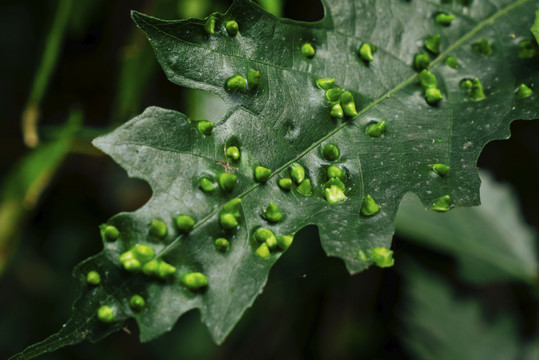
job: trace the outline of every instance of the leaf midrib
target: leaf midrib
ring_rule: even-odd
[[[362,109],[355,118],[343,123],[332,130],[324,136],[312,144],[293,159],[285,163],[273,171],[268,181],[279,174],[285,169],[295,162],[302,158],[313,149],[318,146],[324,141],[365,114],[380,103],[391,96],[414,82],[418,76],[417,72]],[[477,24],[477,25],[436,57],[430,64],[429,69],[436,67],[450,53],[471,39],[471,38],[485,27],[504,15],[516,8],[526,3],[531,0],[519,0],[514,3],[498,11],[490,17]],[[204,225],[212,218],[220,212],[224,205],[223,204],[195,224],[194,230]],[[156,256],[162,256],[178,245],[182,235],[173,241],[159,252]],[[262,184],[256,182],[254,185],[234,198],[243,198]]]

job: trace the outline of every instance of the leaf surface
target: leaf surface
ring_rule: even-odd
[[[150,340],[169,330],[184,312],[197,308],[214,339],[220,344],[263,288],[271,267],[283,253],[275,250],[266,260],[255,254],[258,246],[251,235],[259,227],[270,228],[277,235],[289,235],[312,223],[319,228],[321,244],[328,255],[342,258],[351,274],[362,271],[372,264],[357,257],[359,249],[368,252],[375,247],[390,247],[397,207],[404,193],[414,192],[427,207],[446,194],[451,197],[451,207],[477,205],[479,201],[476,161],[486,142],[508,137],[511,120],[539,118],[536,93],[519,100],[513,91],[521,82],[532,88],[539,80],[537,60],[518,58],[518,42],[528,35],[535,7],[533,0],[474,1],[470,4],[394,0],[370,1],[324,1],[325,16],[320,22],[306,23],[276,18],[248,0],[235,1],[226,14],[216,14],[215,32],[211,35],[204,30],[204,20],[164,21],[135,12],[132,17],[148,37],[168,78],[178,85],[212,92],[223,98],[229,109],[208,137],[197,130],[197,122],[175,111],[152,107],[112,133],[94,140],[94,144],[126,169],[130,176],[147,180],[154,194],[147,204],[133,213],[120,213],[108,221],[120,230],[120,239],[110,242],[104,240],[104,250],[75,268],[75,275],[83,284],[87,272],[94,269],[107,276],[98,287],[83,286],[82,295],[74,306],[74,315],[60,333],[31,348],[20,356],[33,355],[85,339],[96,340],[121,327],[126,319],[133,317],[138,323],[141,341]],[[136,244],[150,244],[160,258],[177,267],[175,276],[165,281],[123,271],[117,257]],[[424,51],[422,41],[435,34],[441,34],[441,54],[431,62],[430,71],[436,75],[443,100],[436,106],[428,105],[412,64],[416,54]],[[330,116],[330,105],[315,80],[333,77],[337,86],[352,93],[359,116],[337,121]],[[330,164],[344,169],[345,200],[330,205],[325,199],[323,187]],[[291,164],[301,163],[312,186],[312,196],[303,196],[294,185],[290,191],[280,190],[277,181],[288,176]],[[233,192],[214,191],[209,195],[199,188],[200,177],[216,178],[222,172],[234,173],[238,180]],[[237,197],[242,199],[238,230],[226,233],[218,223],[225,202]],[[226,80],[236,74],[246,77],[251,68],[261,73],[260,84],[242,91],[226,91]],[[180,277],[189,272],[202,272],[210,282],[204,291],[193,292],[180,284]],[[478,77],[487,98],[476,102],[459,86],[460,80]],[[190,215],[197,222],[190,235],[180,235],[172,220],[178,214]],[[163,241],[148,235],[148,224],[156,217],[167,224],[168,234]],[[102,304],[113,307],[116,321],[107,325],[99,323],[94,314]],[[365,196],[370,195],[381,209],[371,217],[359,214]],[[277,205],[284,217],[277,223],[269,223],[263,213],[270,201]],[[359,59],[357,51],[365,41],[377,47],[372,63]],[[333,143],[341,150],[338,160],[331,162],[324,159],[320,147]],[[127,304],[134,292],[143,296],[148,306],[137,314]],[[384,120],[387,129],[380,138],[366,135],[367,125]],[[445,28],[434,21],[434,15],[441,10],[456,15],[451,25]],[[266,183],[255,183],[253,172],[257,165],[273,170]],[[239,163],[227,163],[225,148],[236,145],[242,153]],[[224,235],[232,243],[229,253],[216,252],[214,240]],[[492,47],[490,55],[478,54],[472,46],[485,37]],[[452,169],[444,178],[432,172],[431,165],[436,163],[448,164]],[[223,23],[233,19],[240,25],[238,34],[229,37]],[[304,57],[300,48],[308,41],[316,51],[313,58]],[[459,66],[456,70],[444,64],[447,56],[456,56]]]

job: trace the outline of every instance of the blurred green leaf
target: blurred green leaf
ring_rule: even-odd
[[[258,0],[258,3],[267,11],[273,15],[277,17],[282,17],[282,13],[283,1],[281,0]]]
[[[422,360],[483,360],[487,359],[492,360],[520,359],[527,353],[532,354],[532,350],[526,350],[527,344],[523,344],[519,337],[514,321],[509,315],[502,315],[487,319],[480,302],[472,298],[459,298],[455,295],[445,279],[438,277],[427,270],[411,263],[407,263],[402,269],[402,273],[405,278],[404,285],[406,295],[404,309],[400,310],[403,327],[400,338],[401,342],[411,353],[413,359]],[[534,342],[530,342],[529,346],[533,346]]]
[[[57,9],[51,25],[51,29],[47,36],[42,58],[36,73],[30,95],[22,115],[22,123],[24,138],[26,145],[30,147],[36,146],[39,141],[37,130],[37,124],[40,114],[40,104],[46,90],[57,61],[69,17],[70,11],[72,4],[72,0],[58,0]]]
[[[415,196],[409,195],[404,197],[397,214],[396,227],[398,233],[405,236],[411,241],[455,256],[459,262],[461,276],[469,281],[479,283],[513,280],[518,280],[536,284],[539,278],[539,270],[536,235],[524,221],[519,209],[518,198],[509,185],[496,183],[488,173],[481,172],[482,185],[480,190],[482,205],[478,207],[454,209],[450,212],[442,215],[425,209]]]
[[[151,48],[147,46],[146,39],[139,29],[134,28],[130,30],[129,38],[127,43],[121,50],[120,54],[121,58],[119,75],[117,80],[116,89],[116,93],[111,118],[111,124],[116,125],[123,123],[140,112],[142,109],[142,100],[148,90],[148,84],[155,75],[158,68],[158,64]],[[170,16],[177,10],[184,9],[191,16],[203,8],[208,7],[208,4],[204,5],[208,0],[201,1],[197,0],[198,5],[191,8],[188,1],[164,0],[156,0],[151,3],[150,12],[156,16]]]
[[[530,30],[533,34],[538,44],[539,44],[539,10],[536,10],[535,15],[535,21]]]
[[[34,208],[42,193],[50,182],[58,167],[69,152],[73,136],[82,125],[82,113],[78,110],[73,110],[70,114],[66,124],[60,129],[55,140],[41,144],[33,150],[16,164],[6,177],[0,191],[0,275],[4,269],[14,246],[14,242],[27,214]]]
[[[183,18],[202,17],[209,15],[209,13],[212,9],[212,4],[218,2],[213,0],[184,0],[180,1],[177,1],[177,12],[179,16]]]

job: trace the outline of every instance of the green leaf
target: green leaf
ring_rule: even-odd
[[[398,233],[404,235],[412,241],[453,255],[458,259],[460,273],[463,278],[475,283],[498,282],[514,279],[535,284],[539,279],[539,266],[537,256],[536,235],[525,223],[515,194],[509,186],[497,183],[486,173],[481,173],[482,184],[481,189],[482,204],[480,207],[455,209],[443,215],[427,211],[413,196],[405,196],[399,208],[396,221]]]
[[[127,318],[136,318],[142,341],[148,341],[169,330],[182,314],[196,308],[216,342],[221,343],[263,288],[272,265],[282,254],[275,242],[259,244],[249,235],[259,227],[271,229],[276,236],[289,235],[312,223],[318,227],[323,248],[329,256],[341,257],[352,274],[371,266],[370,250],[390,247],[398,204],[405,192],[415,192],[428,207],[436,201],[438,210],[479,204],[479,180],[475,166],[478,155],[487,142],[508,137],[511,120],[539,118],[536,93],[525,99],[517,99],[513,92],[519,83],[533,84],[539,81],[538,63],[519,58],[516,39],[498,34],[528,34],[534,6],[533,0],[473,2],[468,6],[456,4],[434,4],[428,1],[324,1],[325,18],[311,24],[276,18],[248,0],[237,0],[225,14],[214,14],[215,28],[210,34],[204,29],[205,20],[164,21],[133,11],[133,20],[145,31],[168,78],[179,85],[211,92],[223,99],[229,108],[210,133],[202,134],[197,128],[198,119],[193,120],[175,111],[152,107],[112,133],[93,142],[127,170],[128,175],[146,180],[153,189],[153,196],[145,206],[135,212],[116,215],[107,222],[120,230],[119,240],[104,243],[105,250],[76,267],[75,275],[83,284],[87,271],[98,269],[109,276],[99,287],[83,286],[82,295],[74,306],[74,315],[60,333],[27,350],[22,356],[33,355],[85,339],[96,340],[121,327]],[[117,257],[140,243],[152,246],[159,257],[176,268],[175,275],[162,280],[124,271]],[[416,54],[423,52],[421,43],[433,34],[440,34],[442,52],[430,63],[429,71],[437,77],[436,87],[421,88],[412,64]],[[328,181],[326,170],[333,163],[345,170],[345,199],[328,204],[322,185]],[[236,232],[225,232],[219,224],[224,204],[237,196],[242,199]],[[204,192],[198,187],[200,177],[209,177],[216,183],[220,172],[234,173],[238,179],[234,189]],[[288,191],[279,189],[278,179],[289,177],[289,168],[294,162],[304,167],[307,179]],[[338,101],[330,103],[315,82],[320,78],[335,78],[335,87],[345,90]],[[203,273],[210,283],[201,291],[193,292],[180,283],[183,275],[193,272]],[[461,80],[478,78],[486,97],[476,102],[459,85]],[[191,216],[197,223],[191,233],[179,235],[172,220],[179,214]],[[246,79],[251,70],[261,72],[257,84],[225,88],[226,80],[238,75]],[[163,239],[148,237],[148,223],[157,217],[168,225],[168,235]],[[100,324],[95,315],[99,306],[110,306],[117,312],[113,324]],[[441,10],[456,15],[449,27],[440,28],[431,16]],[[134,314],[127,302],[135,292],[146,299],[147,309]],[[284,216],[278,223],[267,222],[264,211],[272,201]],[[323,158],[321,148],[330,143],[339,147],[340,157],[331,163]],[[273,170],[268,181],[257,184],[252,177],[256,165]],[[365,133],[369,124],[385,120],[385,134],[374,138]],[[227,146],[238,146],[242,156],[237,164],[226,163],[225,153]],[[364,42],[375,48],[372,61],[363,61],[356,52]],[[224,235],[232,244],[226,254],[215,250],[214,240]],[[488,55],[473,52],[473,45],[486,37],[492,52]],[[432,164],[448,164],[452,170],[443,177],[431,171]],[[332,118],[330,112],[334,105],[341,104],[345,118]],[[446,56],[458,57],[458,70],[444,65]],[[301,49],[306,42],[313,46],[314,56],[305,58]],[[360,212],[365,199],[376,205],[376,211]],[[224,23],[233,20],[238,24],[238,32],[227,32]],[[427,104],[425,92],[434,93]],[[236,215],[227,213],[228,225]]]
[[[535,13],[535,21],[530,29],[534,36],[538,44],[539,44],[539,10],[536,10]]]
[[[24,226],[26,218],[34,208],[51,181],[56,171],[70,151],[74,134],[80,129],[82,122],[82,114],[80,110],[72,110],[66,123],[59,129],[56,140],[41,143],[24,157],[7,173],[0,189],[0,276],[2,275],[20,233],[20,228]]]
[[[42,57],[36,72],[27,102],[22,114],[22,125],[25,144],[30,147],[34,147],[39,143],[39,139],[37,131],[37,124],[39,120],[41,103],[55,67],[58,59],[69,18],[70,11],[72,7],[73,0],[59,0],[57,6],[55,14],[53,18],[51,27],[45,41]]]
[[[457,359],[470,360],[497,359],[533,359],[532,355],[536,350],[537,337],[525,345],[517,335],[516,326],[512,318],[506,314],[487,318],[487,314],[482,311],[482,304],[474,298],[457,298],[445,280],[428,273],[416,265],[403,267],[406,291],[405,306],[401,316],[404,327],[400,341],[411,353],[413,359],[424,360],[430,359],[447,360]]]

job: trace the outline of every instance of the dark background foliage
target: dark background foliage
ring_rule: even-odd
[[[228,1],[118,0],[83,0],[73,2],[57,61],[41,101],[39,132],[43,142],[55,142],[59,127],[67,120],[70,109],[82,109],[85,125],[76,133],[69,153],[34,207],[24,210],[24,215],[7,245],[0,244],[0,261],[4,269],[0,276],[0,358],[5,358],[58,330],[70,314],[71,304],[76,296],[76,284],[70,273],[77,263],[102,249],[97,227],[116,212],[136,210],[150,197],[150,189],[144,182],[127,178],[124,170],[90,146],[90,139],[121,124],[151,104],[195,115],[197,94],[178,87],[167,81],[142,34],[131,21],[129,11],[133,9],[170,19],[197,14],[202,17],[215,10],[227,10]],[[487,319],[503,315],[516,320],[516,336],[524,342],[539,338],[538,291],[531,286],[513,282],[496,282],[490,285],[472,286],[458,278],[455,260],[449,256],[419,247],[407,239],[394,236],[396,267],[386,270],[374,269],[349,277],[341,260],[326,257],[320,246],[316,228],[307,228],[301,232],[293,246],[272,270],[265,290],[222,346],[215,346],[195,311],[183,317],[170,333],[151,343],[139,344],[135,323],[128,323],[126,329],[97,344],[84,343],[59,350],[43,359],[290,359],[306,358],[319,359],[416,359],[407,346],[402,316],[408,310],[404,278],[410,258],[424,266],[441,281],[451,285],[458,296],[474,299]],[[59,1],[23,0],[3,0],[0,6],[0,142],[0,181],[4,182],[20,161],[32,151],[22,141],[20,118],[27,102]],[[538,122],[513,122],[511,140],[489,143],[480,158],[478,166],[489,170],[498,178],[515,186],[525,221],[537,230],[539,223],[539,194],[537,184],[539,171]],[[323,17],[322,6],[317,0],[275,2],[284,17],[312,22]]]

